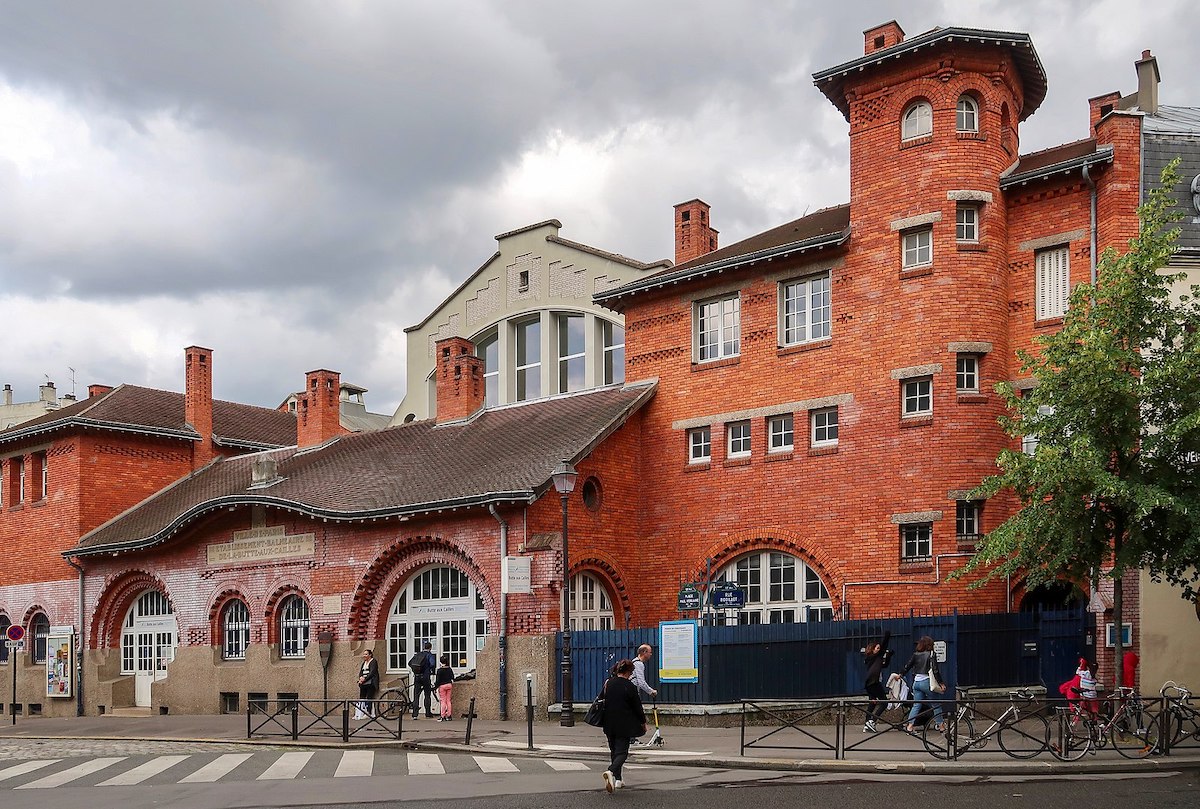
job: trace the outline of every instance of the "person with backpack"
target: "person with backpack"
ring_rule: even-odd
[[[426,641],[423,645],[423,649],[415,653],[409,660],[409,667],[413,675],[414,689],[412,703],[413,716],[414,720],[419,718],[419,699],[423,692],[426,718],[434,718],[435,714],[432,711],[433,688],[432,679],[436,666],[436,660],[432,652],[432,642]]]

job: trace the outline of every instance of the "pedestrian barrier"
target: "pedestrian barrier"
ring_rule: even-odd
[[[301,700],[285,699],[256,701],[247,708],[247,738],[285,736],[297,741],[302,737],[340,737],[344,743],[356,737],[402,739],[404,710],[394,710],[395,706],[388,700]],[[354,719],[351,714],[363,707],[370,708],[362,719]]]

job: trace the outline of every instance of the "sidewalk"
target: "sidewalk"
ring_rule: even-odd
[[[981,751],[971,751],[957,761],[938,761],[927,753],[918,739],[897,731],[862,735],[860,727],[848,728],[845,759],[835,760],[832,749],[819,749],[822,744],[834,745],[835,727],[805,725],[804,732],[791,728],[747,727],[745,740],[753,745],[741,756],[742,728],[663,727],[665,746],[652,748],[634,747],[632,761],[715,768],[824,772],[857,772],[883,774],[990,774],[1003,775],[1108,772],[1152,772],[1200,768],[1200,748],[1179,749],[1168,756],[1153,756],[1138,760],[1125,759],[1110,748],[1076,762],[1062,762],[1045,753],[1032,760],[1020,761],[1007,757],[993,744]],[[465,745],[466,720],[442,724],[431,719],[405,720],[400,742],[381,735],[355,738],[345,745],[338,736],[301,737],[296,743],[283,734],[246,739],[246,715],[44,718],[19,716],[16,725],[0,724],[0,741],[22,739],[65,739],[242,743],[278,746],[331,747],[397,747],[435,752],[608,759],[606,741],[601,731],[581,722],[567,729],[554,722],[533,723],[533,748],[529,748],[528,727],[524,721],[475,720],[471,727],[471,745]]]

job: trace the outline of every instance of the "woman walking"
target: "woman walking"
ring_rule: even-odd
[[[887,666],[892,655],[888,647],[891,633],[888,629],[883,635],[881,641],[868,643],[864,650],[864,661],[866,668],[865,689],[870,701],[863,729],[863,733],[876,731],[876,721],[887,708],[887,692],[881,682],[882,669]]]
[[[449,664],[449,654],[443,654],[440,658],[440,665],[436,671],[434,686],[440,702],[440,715],[438,721],[444,722],[453,720],[452,709],[452,696],[454,673]]]
[[[912,688],[913,704],[906,721],[905,730],[910,733],[914,732],[914,723],[922,707],[922,703],[929,701],[932,705],[936,730],[942,730],[942,711],[939,703],[934,701],[935,695],[931,686],[931,671],[935,677],[938,671],[933,638],[924,635],[917,642],[915,651],[901,671],[901,676],[906,674],[911,670],[915,672]]]
[[[605,706],[603,725],[610,753],[610,768],[603,773],[604,786],[608,794],[623,787],[622,768],[628,756],[631,740],[645,734],[647,730],[647,720],[638,690],[631,680],[634,670],[634,663],[628,659],[623,659],[614,667],[613,674],[604,686]]]

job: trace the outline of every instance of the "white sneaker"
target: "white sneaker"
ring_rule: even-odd
[[[622,780],[618,779],[616,780],[615,781],[615,788],[619,789],[623,788],[624,785]]]
[[[616,781],[611,771],[605,770],[602,775],[605,789],[608,793],[612,793],[616,787]]]

